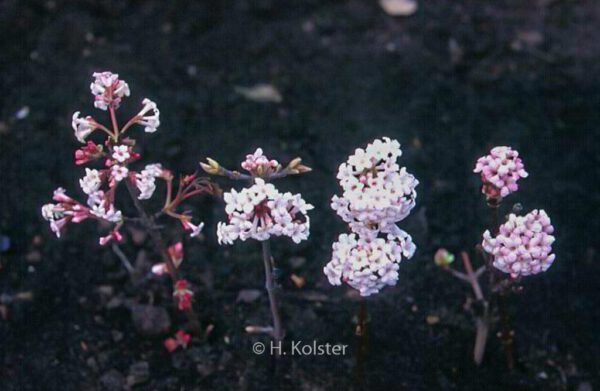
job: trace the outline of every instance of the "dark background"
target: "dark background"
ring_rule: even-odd
[[[252,355],[252,342],[266,339],[245,335],[243,326],[269,322],[266,294],[248,304],[236,301],[240,289],[263,289],[262,265],[257,242],[219,248],[213,229],[224,216],[221,203],[206,196],[189,206],[207,224],[203,241],[186,241],[185,274],[194,285],[196,305],[204,326],[214,325],[212,334],[171,355],[161,345],[167,334],[143,336],[130,318],[136,304],[153,303],[169,312],[173,333],[184,320],[172,307],[168,283],[135,277],[132,282],[112,251],[97,246],[97,226],[90,222],[70,227],[62,240],[53,237],[39,210],[59,185],[81,198],[77,181],[84,169],[73,165],[71,156],[78,145],[69,124],[75,110],[106,120],[93,106],[89,88],[93,71],[112,70],[128,82],[133,92],[118,114],[123,117],[138,110],[140,100],[148,96],[159,104],[162,125],[153,136],[135,132],[144,163],[159,161],[177,172],[194,172],[198,161],[209,155],[229,167],[236,167],[246,154],[261,145],[268,155],[283,162],[300,155],[314,172],[278,182],[281,189],[300,192],[313,204],[311,238],[297,247],[285,238],[274,240],[274,253],[284,272],[284,315],[288,339],[354,344],[352,318],[359,304],[347,287],[331,288],[321,270],[330,257],[331,242],[346,228],[328,207],[330,197],[339,190],[335,178],[337,167],[354,149],[382,135],[399,139],[405,152],[400,162],[420,180],[416,210],[401,226],[413,235],[419,248],[414,258],[401,264],[399,284],[369,299],[371,334],[365,382],[371,388],[412,389],[570,389],[585,391],[600,388],[598,221],[600,164],[600,4],[592,1],[420,1],[417,13],[407,17],[390,17],[373,1],[248,1],[45,1],[5,0],[0,3],[0,233],[12,240],[9,250],[1,254],[0,295],[32,290],[35,299],[8,305],[6,319],[0,319],[0,388],[8,390],[61,390],[118,389],[141,372],[138,389],[287,389],[312,390],[352,387],[355,356],[286,358],[274,375],[269,358]],[[510,145],[520,152],[530,176],[506,202],[505,212],[517,201],[527,210],[545,208],[556,227],[556,262],[547,273],[525,279],[523,293],[511,299],[520,365],[513,375],[506,372],[501,345],[492,335],[482,368],[472,365],[473,320],[463,307],[470,290],[433,266],[432,253],[441,245],[455,252],[474,248],[488,220],[474,167],[475,160],[495,145]],[[270,82],[282,92],[282,103],[255,103],[234,92],[234,87]],[[128,237],[122,249],[142,270],[156,260],[147,243]],[[292,272],[307,279],[306,287],[296,288],[288,279]],[[440,318],[437,324],[426,321],[428,315]],[[15,116],[25,106],[29,115]],[[169,229],[171,240],[181,234]]]

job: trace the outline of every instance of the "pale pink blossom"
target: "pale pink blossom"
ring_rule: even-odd
[[[131,157],[130,151],[130,147],[126,145],[118,145],[113,147],[113,149],[112,158],[121,163],[125,162],[127,160]]]
[[[121,242],[123,238],[121,233],[119,232],[118,228],[115,227],[109,234],[99,239],[99,244],[103,246],[110,242],[114,240],[114,241]]]
[[[144,106],[140,112],[136,115],[140,118],[137,122],[141,125],[145,127],[145,132],[150,133],[154,133],[160,125],[160,112],[157,107],[156,103],[146,98],[142,102]],[[146,115],[151,111],[152,111],[152,115]]]
[[[190,231],[190,237],[197,237],[201,232],[204,226],[204,224],[202,221],[200,224],[196,225],[192,223],[187,219],[183,218],[185,219],[181,219],[181,222],[183,226],[186,231]]]
[[[161,164],[148,164],[141,172],[136,174],[136,186],[140,192],[138,199],[142,200],[151,198],[153,194],[156,189],[155,178],[161,176],[163,171]]]
[[[80,117],[80,112],[78,111],[73,114],[72,119],[72,127],[74,131],[75,136],[80,143],[86,143],[85,139],[98,127],[96,121],[90,116],[84,117]]]
[[[119,79],[119,75],[108,72],[99,72],[92,74],[95,79],[91,84],[90,87],[92,93],[95,97],[94,106],[99,109],[106,110],[110,107],[115,109],[118,108],[123,97],[130,95],[130,90],[128,84],[124,81]]]
[[[360,237],[355,234],[341,234],[336,242],[332,245],[333,250],[332,259],[323,269],[325,274],[332,285],[339,285],[346,283],[359,291],[361,296],[367,296],[378,293],[383,287],[396,285],[399,276],[398,271],[400,262],[405,259],[411,259],[416,249],[409,234],[397,228],[383,237],[369,238]]]
[[[489,199],[499,199],[505,197],[518,190],[518,186],[517,181],[521,178],[526,178],[529,174],[525,171],[523,163],[517,151],[505,146],[493,147],[489,154],[478,159],[474,172],[480,173],[482,182],[482,191]]]
[[[231,244],[238,239],[244,241],[251,238],[260,241],[266,240],[273,236],[288,236],[296,243],[307,239],[309,235],[310,221],[307,212],[314,207],[305,202],[299,194],[281,193],[271,184],[257,177],[254,185],[249,188],[245,188],[238,192],[234,189],[224,194],[228,223],[219,223],[217,229],[218,240],[220,244]]]
[[[493,238],[488,230],[483,235],[483,241],[482,245],[485,251],[493,257],[493,266],[505,273],[509,273],[513,278],[535,274],[546,271],[553,263],[555,256],[552,252],[552,245],[555,240],[553,235],[554,229],[550,219],[544,210],[534,210],[523,217],[510,214],[507,221],[500,226],[498,235]]]
[[[127,177],[129,171],[127,167],[123,166],[115,165],[111,167],[111,177],[114,181],[119,182]]]

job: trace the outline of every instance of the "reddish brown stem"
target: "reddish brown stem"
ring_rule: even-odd
[[[272,335],[276,342],[277,346],[281,346],[284,336],[279,308],[279,302],[276,290],[275,282],[273,274],[273,263],[269,240],[261,241],[262,247],[263,257],[265,272],[265,287],[267,291],[269,299],[271,312],[273,320],[273,326]],[[277,355],[279,355],[280,349],[278,349]]]
[[[137,198],[135,191],[132,186],[128,181],[125,181],[128,190],[132,200],[154,245],[156,250],[160,255],[161,259],[166,265],[174,287],[174,285],[180,278],[177,267],[175,266],[168,253],[168,251],[161,234],[155,227],[152,218],[147,213]],[[200,322],[192,306],[184,311],[185,312],[189,322],[190,329],[193,333],[198,334],[200,333]]]
[[[502,342],[504,348],[508,370],[514,370],[516,359],[515,360],[514,338],[514,332],[511,325],[507,302],[507,298],[508,292],[506,284],[502,284],[502,277],[497,270],[493,267],[491,256],[486,256],[486,264],[490,273],[490,285],[498,306],[502,327],[499,336]],[[490,230],[495,237],[499,232],[499,227],[498,210],[500,206],[501,200],[491,199],[488,202],[491,218],[491,225]]]

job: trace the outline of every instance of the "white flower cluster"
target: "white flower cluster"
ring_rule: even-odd
[[[309,234],[310,221],[307,212],[314,208],[302,199],[300,194],[281,193],[271,184],[257,177],[254,185],[249,188],[245,188],[238,192],[234,189],[224,194],[229,223],[219,222],[217,232],[219,244],[231,244],[237,239],[244,241],[250,238],[260,241],[268,240],[270,236],[289,236],[296,244],[308,238]]]
[[[136,174],[136,185],[140,192],[138,199],[143,200],[151,198],[153,194],[156,189],[155,178],[162,175],[162,167],[160,163],[146,165],[145,167],[141,172]]]
[[[121,211],[116,209],[113,203],[107,202],[104,191],[98,189],[98,191],[91,193],[88,198],[87,203],[91,214],[97,217],[113,223],[120,223],[123,219]]]
[[[342,197],[335,195],[332,199],[331,206],[343,220],[349,224],[352,231],[361,234],[368,234],[372,230],[385,232],[389,230],[388,226],[396,223],[407,217],[415,205],[416,195],[415,187],[420,183],[403,167],[401,169],[395,160],[402,154],[398,141],[386,138],[382,140],[376,139],[364,149],[358,149],[348,158],[347,162],[341,164],[337,176],[343,189]]]
[[[90,87],[92,93],[95,97],[94,106],[102,110],[107,110],[109,106],[113,108],[118,108],[123,97],[130,95],[130,90],[128,84],[124,81],[119,79],[119,75],[108,72],[97,72],[92,74],[95,79],[91,84]]]
[[[331,284],[340,285],[343,280],[354,288],[359,290],[361,295],[366,296],[376,293],[386,285],[395,285],[398,278],[398,264],[404,258],[411,258],[415,250],[411,237],[397,227],[396,223],[407,217],[416,204],[416,194],[415,189],[419,182],[404,167],[400,168],[396,161],[402,154],[399,142],[386,137],[375,140],[364,149],[359,148],[346,161],[340,165],[337,177],[343,190],[342,197],[335,195],[332,199],[331,207],[348,224],[353,234],[349,235],[340,235],[338,242],[334,243],[332,260],[323,268]]]
[[[332,260],[324,267],[324,272],[332,285],[341,285],[343,281],[359,291],[361,296],[368,296],[379,292],[383,287],[395,285],[398,279],[399,262],[403,259],[408,259],[412,257],[416,248],[410,236],[405,232],[397,228],[395,233],[390,233],[384,238],[363,238],[354,234],[341,234],[333,246]]]
[[[82,189],[85,194],[89,195],[99,190],[102,183],[102,181],[99,170],[86,168],[86,174],[83,178],[79,180],[80,185]]]
[[[555,256],[552,252],[552,245],[555,239],[552,235],[554,228],[549,217],[544,210],[534,210],[523,217],[510,214],[508,220],[500,226],[498,235],[493,239],[489,231],[484,232],[482,245],[485,251],[493,256],[493,266],[505,273],[509,273],[514,278],[520,276],[535,274],[546,271],[553,263]]]

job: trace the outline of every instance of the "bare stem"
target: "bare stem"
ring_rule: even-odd
[[[177,268],[173,263],[169,255],[160,231],[156,229],[153,221],[137,198],[133,186],[127,181],[123,181],[125,182],[131,198],[142,220],[144,225],[150,236],[157,252],[160,254],[162,261],[166,264],[168,272],[171,277],[173,285],[180,279]],[[190,324],[190,329],[195,333],[200,333],[200,323],[196,314],[192,306],[184,311],[185,312]]]
[[[273,321],[273,326],[272,335],[278,345],[282,341],[284,336],[281,319],[279,311],[279,305],[273,273],[273,259],[271,253],[270,242],[266,240],[261,242],[262,246],[263,257],[265,272],[265,287],[268,294]]]
[[[358,322],[356,326],[355,333],[357,340],[357,349],[355,373],[355,382],[357,386],[361,387],[364,385],[365,377],[365,363],[368,350],[369,339],[368,332],[368,316],[367,303],[365,298],[361,298],[360,307],[358,315]]]
[[[502,328],[499,336],[502,341],[505,353],[508,369],[512,371],[515,365],[514,332],[511,325],[507,302],[507,297],[508,293],[506,284],[502,284],[502,277],[498,274],[497,270],[493,267],[491,257],[487,256],[486,264],[490,273],[490,286],[497,302],[500,315],[500,319],[502,323]],[[499,232],[498,210],[500,206],[500,200],[490,199],[488,203],[491,219],[491,231],[495,237]]]

